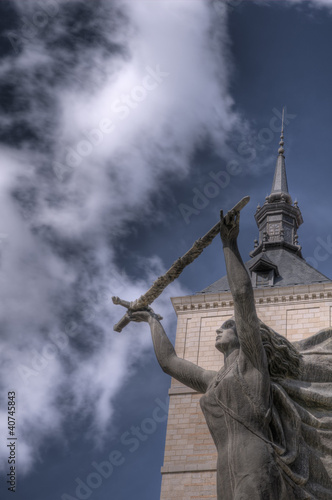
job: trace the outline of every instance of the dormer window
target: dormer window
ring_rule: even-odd
[[[274,270],[269,270],[271,271],[261,272],[263,271],[257,272],[253,272],[253,275],[255,275],[256,281],[255,285],[258,286],[273,286],[274,282]]]
[[[249,267],[251,274],[252,283],[253,287],[270,287],[274,285],[275,279],[279,274],[277,266],[265,255],[263,255]]]

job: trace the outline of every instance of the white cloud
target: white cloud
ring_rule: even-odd
[[[138,325],[130,325],[122,336],[111,333],[112,326],[123,313],[109,302],[113,293],[131,301],[142,294],[164,267],[156,258],[149,261],[150,273],[142,265],[142,280],[131,280],[114,262],[117,238],[133,224],[151,212],[151,195],[163,191],[162,183],[166,175],[181,178],[189,173],[191,156],[199,144],[208,137],[218,151],[222,151],[229,132],[239,124],[228,89],[230,67],[225,9],[219,10],[218,23],[205,0],[95,2],[93,9],[84,2],[53,1],[44,4],[52,13],[43,18],[35,14],[41,10],[39,1],[16,2],[23,24],[14,38],[21,51],[10,55],[0,65],[0,78],[8,80],[16,89],[12,115],[0,117],[2,131],[15,140],[1,147],[2,162],[0,207],[2,215],[0,233],[7,235],[2,245],[0,290],[3,333],[0,342],[4,359],[1,370],[2,385],[17,390],[19,401],[20,464],[26,471],[32,466],[38,445],[50,434],[61,433],[66,418],[93,405],[98,441],[109,424],[113,411],[112,400],[130,373],[133,361],[131,343],[135,334],[135,355],[139,356],[151,345],[148,335],[137,335]],[[156,303],[156,308],[165,318],[166,331],[174,321],[168,297],[187,293],[175,282]],[[1,426],[6,419],[0,414]]]

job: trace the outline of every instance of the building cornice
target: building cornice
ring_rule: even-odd
[[[297,304],[301,303],[314,302],[320,303],[324,300],[332,301],[332,282],[321,283],[306,285],[298,285],[282,287],[254,289],[255,302],[256,306],[265,305],[271,305],[279,303]],[[188,296],[171,298],[172,304],[177,315],[182,314],[188,314],[188,312],[199,312],[206,310],[220,312],[224,309],[229,309],[234,307],[233,300],[230,291],[213,294],[200,294]]]

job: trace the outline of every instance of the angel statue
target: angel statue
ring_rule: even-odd
[[[162,370],[183,384],[202,394],[200,405],[218,453],[217,468],[217,500],[332,500],[332,330],[324,330],[311,337],[299,342],[291,343],[259,320],[256,311],[252,284],[239,252],[237,244],[240,215],[239,211],[232,210],[225,217],[221,211],[220,231],[229,284],[234,303],[234,316],[217,328],[215,346],[224,356],[224,364],[218,372],[204,369],[188,361],[178,357],[160,322],[160,318],[149,306],[141,310],[127,310],[127,320],[137,322],[147,322],[150,327],[155,353]]]

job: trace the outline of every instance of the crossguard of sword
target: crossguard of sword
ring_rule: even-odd
[[[111,298],[115,305],[120,305],[128,309],[127,310],[126,314],[122,317],[118,323],[114,325],[113,330],[117,332],[121,332],[123,328],[129,324],[131,320],[130,315],[136,311],[143,310],[147,311],[152,312],[152,310],[149,306],[145,307],[139,307],[134,302],[130,302],[123,300],[116,296]],[[163,320],[162,316],[154,313],[154,316],[159,320]]]

